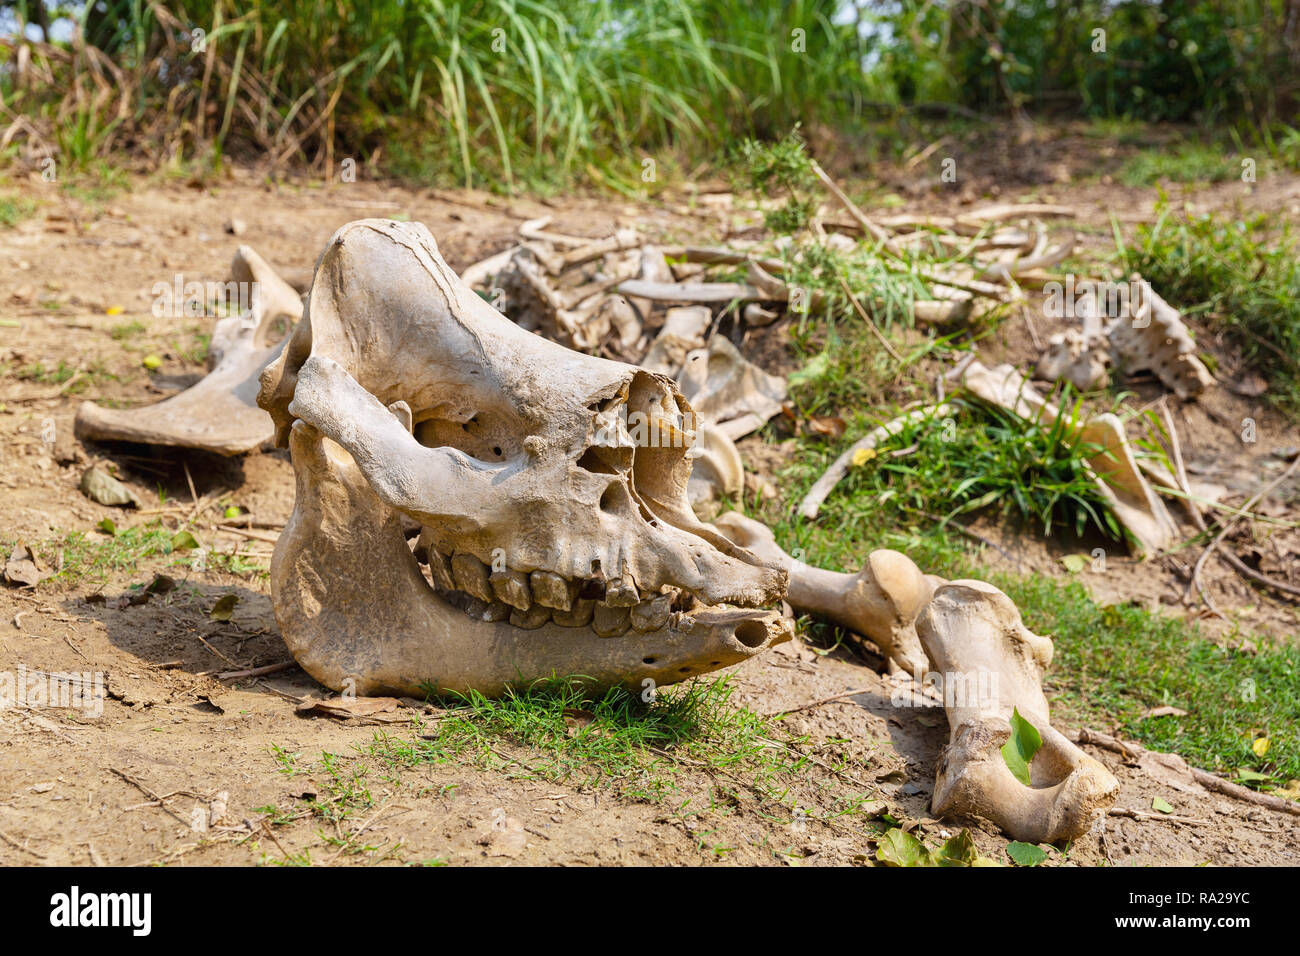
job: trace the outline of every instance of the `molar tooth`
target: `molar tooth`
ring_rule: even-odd
[[[426,542],[427,530],[421,534],[418,546],[424,548],[426,553],[426,562],[429,567],[435,586],[440,589],[448,591],[453,591],[457,589],[448,557],[440,553],[430,544]]]
[[[511,608],[506,604],[499,601],[485,602],[475,598],[470,598],[465,613],[476,619],[491,623],[504,620],[511,615]]]
[[[607,586],[604,603],[613,607],[633,607],[640,601],[639,595],[634,585],[626,577],[616,581],[610,582]]]
[[[514,610],[510,613],[509,618],[511,625],[518,628],[530,630],[540,628],[550,620],[551,610],[540,605],[534,605],[526,610]]]
[[[533,603],[533,597],[529,585],[528,575],[524,572],[508,569],[503,571],[495,571],[491,573],[489,580],[496,597],[501,601],[520,611],[528,611]]]
[[[540,570],[534,570],[529,577],[533,600],[540,605],[566,612],[571,609],[578,590],[578,585],[553,572]]]
[[[669,620],[673,595],[665,593],[641,602],[630,610],[630,619],[632,627],[641,632],[657,630],[663,627]]]
[[[592,628],[596,634],[602,637],[617,637],[626,632],[629,626],[630,616],[630,609],[625,606],[611,606],[607,604],[597,604],[594,609]]]
[[[472,554],[458,552],[451,559],[451,568],[457,589],[465,592],[489,604],[496,599],[490,583],[488,567]]]
[[[596,604],[594,600],[586,598],[575,598],[570,610],[554,610],[551,615],[553,623],[565,627],[585,627],[591,622]]]

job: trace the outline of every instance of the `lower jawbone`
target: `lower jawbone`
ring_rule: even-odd
[[[407,540],[405,515],[381,502],[347,453],[303,421],[293,425],[289,445],[297,479],[295,509],[275,549],[270,575],[277,621],[291,653],[306,671],[328,688],[368,695],[391,693],[420,696],[436,691],[479,692],[489,697],[547,678],[573,678],[596,689],[619,685],[635,689],[666,685],[744,661],[792,637],[791,623],[775,611],[718,605],[679,609],[692,599],[664,593],[670,600],[618,607],[576,596],[568,613],[533,603],[531,613],[502,608],[463,593],[438,588]]]
[[[663,686],[738,663],[792,637],[792,625],[774,608],[785,595],[787,577],[694,518],[685,499],[691,459],[685,448],[637,444],[614,420],[630,409],[680,435],[694,416],[670,380],[634,367],[581,355],[519,329],[458,282],[423,226],[370,220],[341,228],[320,257],[306,316],[280,360],[263,374],[260,404],[271,413],[296,470],[296,506],[275,550],[271,571],[272,600],[283,637],[299,664],[326,687],[365,694],[476,691],[491,697],[543,679],[574,679],[595,688]]]

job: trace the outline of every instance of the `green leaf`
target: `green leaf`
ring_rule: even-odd
[[[1027,786],[1031,784],[1029,769],[1029,763],[1042,744],[1041,736],[1034,726],[1018,714],[1018,709],[1013,708],[1013,713],[1010,719],[1011,737],[1001,750],[1007,765],[1017,780]]]
[[[960,834],[947,840],[936,853],[936,862],[942,866],[973,866],[979,858],[978,851],[968,830],[963,829]]]
[[[933,866],[934,863],[930,853],[919,840],[911,834],[898,828],[891,828],[880,838],[876,856],[877,860],[886,865],[900,867]]]
[[[232,594],[226,594],[219,599],[214,605],[210,612],[210,619],[218,621],[228,621],[231,619],[233,612],[239,601],[238,595]]]
[[[1084,568],[1086,564],[1086,560],[1082,555],[1076,554],[1068,554],[1059,559],[1070,573],[1076,574],[1081,572]]]
[[[1049,855],[1036,844],[1014,841],[1007,844],[1006,852],[1017,866],[1037,866],[1044,862]]]
[[[105,518],[97,524],[98,530],[110,536],[116,537],[117,533],[115,522],[109,518]]]
[[[189,531],[182,530],[177,532],[171,539],[171,546],[173,550],[180,551],[195,549],[199,548],[199,543]]]
[[[1152,809],[1162,813],[1172,813],[1174,809],[1172,805],[1160,797],[1157,796],[1152,799]]]

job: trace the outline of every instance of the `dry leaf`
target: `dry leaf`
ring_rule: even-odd
[[[341,697],[325,700],[309,698],[295,708],[299,714],[312,713],[339,718],[368,717],[397,710],[401,703],[394,697],[356,697],[346,698]]]
[[[27,546],[20,541],[12,551],[4,567],[4,577],[9,583],[26,587],[34,587],[41,579],[41,574],[35,559],[35,553]]]
[[[808,430],[816,434],[832,438],[840,438],[846,430],[846,423],[842,418],[835,416],[818,417],[814,416],[807,419]]]

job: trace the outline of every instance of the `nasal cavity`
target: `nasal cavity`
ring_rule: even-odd
[[[734,633],[738,641],[746,647],[751,648],[761,647],[768,640],[768,631],[766,625],[759,621],[744,621],[737,626]]]

